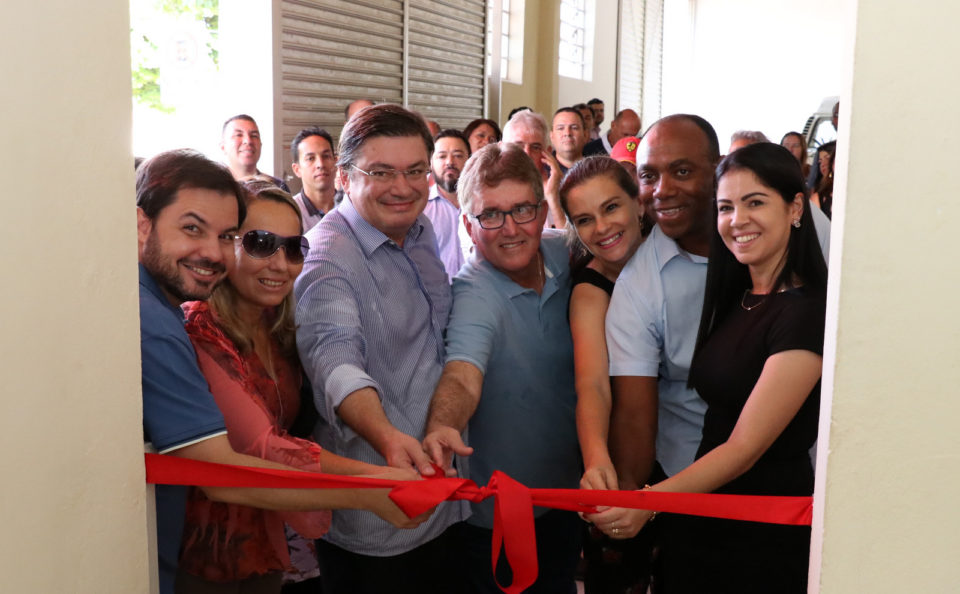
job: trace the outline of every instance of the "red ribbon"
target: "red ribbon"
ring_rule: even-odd
[[[502,548],[513,573],[512,584],[500,588],[509,594],[522,592],[536,581],[538,571],[533,513],[533,506],[589,513],[595,512],[597,506],[622,507],[739,520],[792,525],[811,525],[813,497],[764,496],[567,489],[530,489],[499,471],[494,472],[487,486],[480,487],[468,479],[443,477],[441,472],[427,480],[403,481],[224,465],[148,453],[145,457],[147,483],[219,487],[303,488],[390,488],[390,497],[410,518],[426,512],[444,500],[465,500],[477,502],[496,495],[491,559],[494,572]]]

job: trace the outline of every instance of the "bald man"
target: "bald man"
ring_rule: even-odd
[[[600,155],[610,155],[613,147],[621,138],[632,136],[639,136],[641,124],[638,114],[633,109],[624,109],[617,114],[615,118],[611,123],[611,127],[607,134],[601,134],[600,137],[590,142],[583,148],[583,156]]]

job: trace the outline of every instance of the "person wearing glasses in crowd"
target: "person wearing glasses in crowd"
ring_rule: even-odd
[[[346,457],[432,475],[435,470],[421,447],[430,399],[443,368],[445,352],[443,337],[452,302],[450,286],[436,247],[437,243],[431,222],[422,214],[430,191],[427,178],[434,142],[421,117],[397,105],[381,104],[360,111],[344,126],[339,148],[339,177],[345,192],[343,203],[306,234],[311,247],[295,285],[298,351],[312,388],[319,417],[313,435],[323,447]],[[349,512],[334,512],[330,530],[317,545],[324,593],[456,592],[458,577],[449,547],[450,527],[464,519],[470,509],[465,502],[446,502],[416,530],[402,532],[376,518]]]
[[[308,245],[302,236],[300,212],[288,194],[267,181],[245,182],[247,215],[238,232],[235,260],[227,265],[227,277],[213,292],[209,300],[184,303],[186,329],[197,354],[198,363],[226,423],[230,443],[235,451],[303,470],[339,474],[386,474],[412,478],[394,470],[343,458],[320,448],[316,443],[290,436],[287,432],[299,413],[301,372],[296,352],[292,294],[293,282],[300,271]],[[329,511],[279,513],[253,507],[211,501],[196,487],[189,495],[177,585],[178,593],[216,592],[229,584],[259,592],[280,592],[282,573],[291,567],[284,521],[305,537],[319,538],[329,526]]]
[[[195,460],[252,467],[292,470],[292,466],[238,452],[234,447],[233,428],[229,430],[198,364],[197,354],[184,328],[184,314],[180,307],[185,301],[206,300],[234,265],[235,236],[246,217],[246,205],[242,191],[227,168],[192,150],[177,150],[159,154],[144,162],[137,171],[137,225],[139,268],[141,358],[144,441],[157,452]],[[388,489],[285,489],[202,487],[203,494],[210,500],[277,510],[305,511],[336,508],[369,509],[398,527],[418,526],[427,516],[410,519],[387,498]],[[160,594],[173,594],[184,523],[187,488],[160,484],[156,488],[157,540]],[[397,474],[392,468],[389,478],[409,478],[413,473]]]
[[[464,222],[478,250],[455,277],[453,310],[446,332],[446,364],[432,401],[424,446],[436,464],[453,473],[453,454],[470,457],[460,461],[465,475],[478,484],[486,484],[496,469],[532,488],[576,488],[581,471],[576,432],[572,342],[567,314],[570,291],[569,253],[563,233],[543,228],[546,212],[541,174],[520,145],[502,143],[485,146],[467,162],[458,187]],[[575,593],[574,573],[579,559],[581,524],[573,512],[537,508],[535,522],[539,568],[538,580],[530,592]],[[492,500],[473,505],[473,514],[460,532],[459,551],[472,592],[499,592],[490,564],[494,505]],[[495,579],[504,584],[510,582],[499,570]],[[467,431],[470,447],[465,446],[461,433]]]

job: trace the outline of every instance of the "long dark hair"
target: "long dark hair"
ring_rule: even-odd
[[[799,228],[791,227],[784,266],[771,289],[771,293],[790,286],[798,279],[805,291],[826,297],[827,269],[811,215],[809,202],[800,165],[790,151],[779,145],[771,143],[756,143],[735,151],[722,160],[715,171],[717,180],[734,171],[751,171],[763,185],[776,191],[786,203],[790,204],[798,193],[804,196]],[[695,360],[705,342],[752,286],[748,267],[738,261],[725,245],[715,225],[711,242],[704,302],[694,355]],[[714,220],[717,220],[717,205],[714,201]],[[688,384],[693,383],[692,373]]]

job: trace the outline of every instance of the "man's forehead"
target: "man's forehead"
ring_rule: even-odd
[[[312,135],[303,139],[298,146],[299,152],[311,152],[311,149],[315,149],[320,152],[329,150],[333,150],[331,145],[324,136],[316,135]]]
[[[230,122],[225,129],[226,134],[238,130],[251,132],[258,131],[258,126],[253,122],[243,119],[237,119]]]
[[[686,161],[703,164],[708,164],[709,147],[703,132],[692,123],[687,126],[676,126],[674,121],[669,124],[659,125],[648,131],[641,140],[637,153],[637,160],[638,166],[665,166],[677,161]]]
[[[557,123],[563,123],[567,124],[572,123],[579,123],[581,118],[578,113],[566,112],[560,112],[554,116],[553,122],[555,126]]]
[[[510,128],[509,133],[504,135],[504,142],[542,143],[543,141],[543,136],[539,130],[525,126],[516,126]]]
[[[482,186],[474,201],[474,209],[478,212],[491,209],[508,210],[522,204],[532,204],[536,202],[536,195],[533,189],[527,184],[518,180],[505,180],[496,186]]]
[[[359,159],[366,164],[375,163],[386,165],[399,169],[427,161],[429,157],[426,144],[421,136],[376,136],[367,139],[359,148]]]
[[[467,150],[468,146],[462,139],[455,137],[443,137],[435,141],[435,152],[444,151]]]

